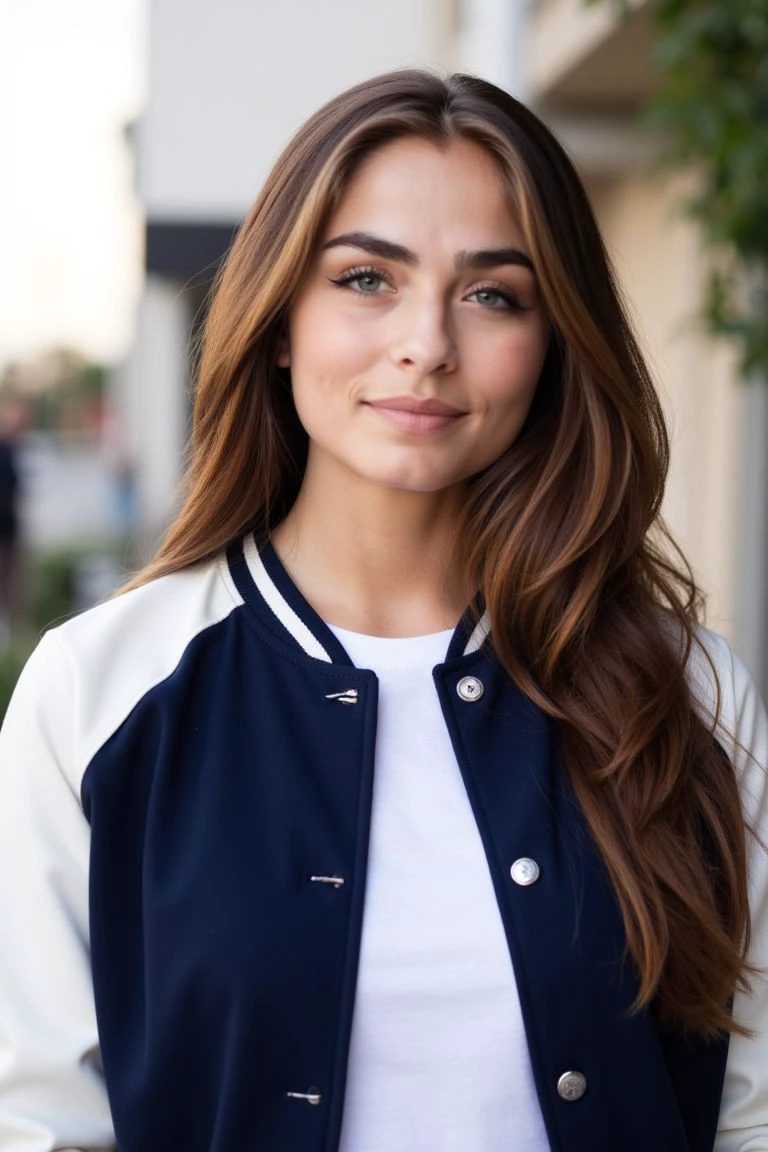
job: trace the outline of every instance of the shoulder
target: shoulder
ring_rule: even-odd
[[[46,632],[23,672],[9,709],[8,725],[23,716],[30,717],[39,733],[48,733],[50,742],[61,754],[66,750],[71,788],[78,791],[81,775],[95,753],[112,735],[145,695],[172,675],[190,645],[205,632],[224,622],[242,602],[222,558],[161,578],[117,596]]]
[[[125,666],[134,658],[164,664],[178,656],[195,635],[226,618],[242,601],[231,580],[223,556],[208,562],[164,576],[112,598],[50,630],[46,635],[62,648],[76,664],[89,665],[93,662],[111,665],[119,653],[121,665]]]
[[[732,1009],[735,1024],[748,1030],[748,1034],[731,1034],[716,1141],[716,1149],[731,1152],[748,1147],[768,1147],[760,1138],[768,1133],[768,980],[768,871],[768,718],[754,681],[745,666],[722,637],[700,628],[689,659],[688,671],[694,701],[735,769],[746,829],[746,858],[750,916],[750,941],[746,959],[751,968],[748,984],[736,988]]]

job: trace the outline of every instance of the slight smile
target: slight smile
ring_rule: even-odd
[[[373,409],[385,420],[400,430],[412,435],[423,436],[438,433],[452,426],[468,413],[436,399],[420,400],[405,396],[378,400],[364,401],[365,406]]]

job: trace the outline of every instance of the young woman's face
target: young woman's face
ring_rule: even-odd
[[[322,239],[319,255],[290,313],[289,334],[278,363],[290,367],[295,407],[310,440],[310,469],[328,468],[392,487],[430,493],[458,485],[499,458],[518,435],[531,405],[547,348],[548,326],[521,231],[509,208],[499,172],[489,155],[477,144],[460,138],[443,150],[420,138],[403,138],[384,146],[369,157],[351,182]]]

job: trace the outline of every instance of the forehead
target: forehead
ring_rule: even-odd
[[[372,232],[393,240],[414,243],[416,239],[442,236],[446,242],[453,237],[458,247],[477,248],[502,243],[521,243],[521,231],[514,213],[509,192],[497,163],[481,145],[461,136],[443,147],[418,137],[407,137],[384,144],[365,159],[350,181],[328,223],[323,240],[327,240],[337,234],[358,229]]]

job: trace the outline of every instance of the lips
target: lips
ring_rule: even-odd
[[[365,402],[376,414],[400,431],[412,435],[429,435],[438,433],[455,425],[467,413],[438,399],[419,400],[412,397],[405,396]]]
[[[405,396],[372,401],[367,401],[369,406],[379,409],[385,409],[389,411],[399,411],[438,416],[451,416],[455,417],[465,415],[463,411],[437,399],[429,399],[421,400],[411,397]]]

